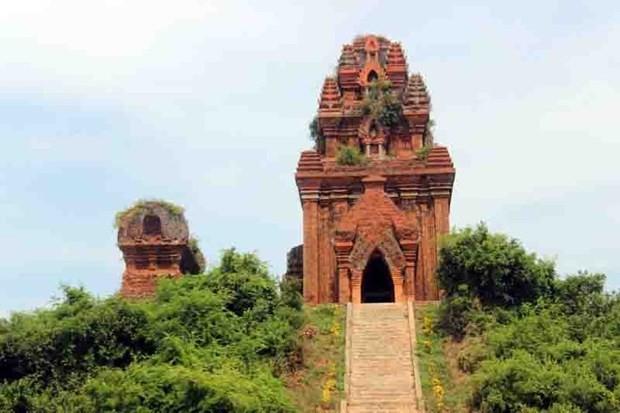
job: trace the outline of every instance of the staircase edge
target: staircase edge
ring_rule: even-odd
[[[415,325],[415,321],[414,304],[412,299],[407,299],[407,305],[408,317],[411,345],[411,353],[414,376],[414,384],[416,401],[418,412],[425,413],[425,408],[421,385],[421,379],[418,362],[417,353],[417,335]]]
[[[352,335],[352,316],[353,306],[350,301],[347,305],[345,331],[345,368],[344,389],[345,395],[344,399],[341,403],[340,408],[340,413],[346,413],[347,409],[347,404],[350,398],[350,387],[351,365],[351,357]]]

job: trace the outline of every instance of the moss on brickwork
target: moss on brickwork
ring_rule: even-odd
[[[181,219],[185,210],[184,208],[171,202],[159,199],[143,199],[137,201],[131,206],[119,212],[115,215],[114,228],[119,228],[122,222],[127,219],[130,220],[134,217],[148,213],[153,206],[158,206],[163,208],[169,213],[171,217],[175,217]]]

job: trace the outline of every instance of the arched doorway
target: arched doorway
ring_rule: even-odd
[[[361,303],[394,302],[394,286],[390,272],[389,267],[380,251],[375,251],[372,254],[363,273],[361,288]]]

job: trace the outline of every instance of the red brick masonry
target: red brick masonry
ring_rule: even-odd
[[[363,273],[371,255],[380,253],[388,265],[394,286],[394,301],[401,302],[410,297],[416,300],[437,300],[439,295],[436,276],[438,238],[449,232],[449,210],[455,171],[447,148],[435,145],[426,130],[429,121],[430,99],[420,74],[408,74],[407,64],[400,45],[378,36],[363,36],[343,47],[336,78],[329,77],[325,80],[319,104],[318,117],[324,140],[319,150],[302,151],[295,176],[303,209],[303,292],[305,300],[312,304],[335,302],[360,302]],[[391,81],[391,93],[400,99],[403,110],[403,123],[390,128],[382,127],[359,110],[369,82],[375,76]],[[369,156],[367,165],[355,166],[338,165],[335,160],[341,145],[357,146]],[[426,157],[419,152],[423,147],[428,147]]]

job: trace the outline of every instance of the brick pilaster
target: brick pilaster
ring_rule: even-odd
[[[318,304],[319,297],[318,264],[318,250],[319,246],[318,231],[318,193],[302,194],[303,210],[303,227],[304,237],[303,268],[304,272],[303,295],[306,302],[314,305]]]

